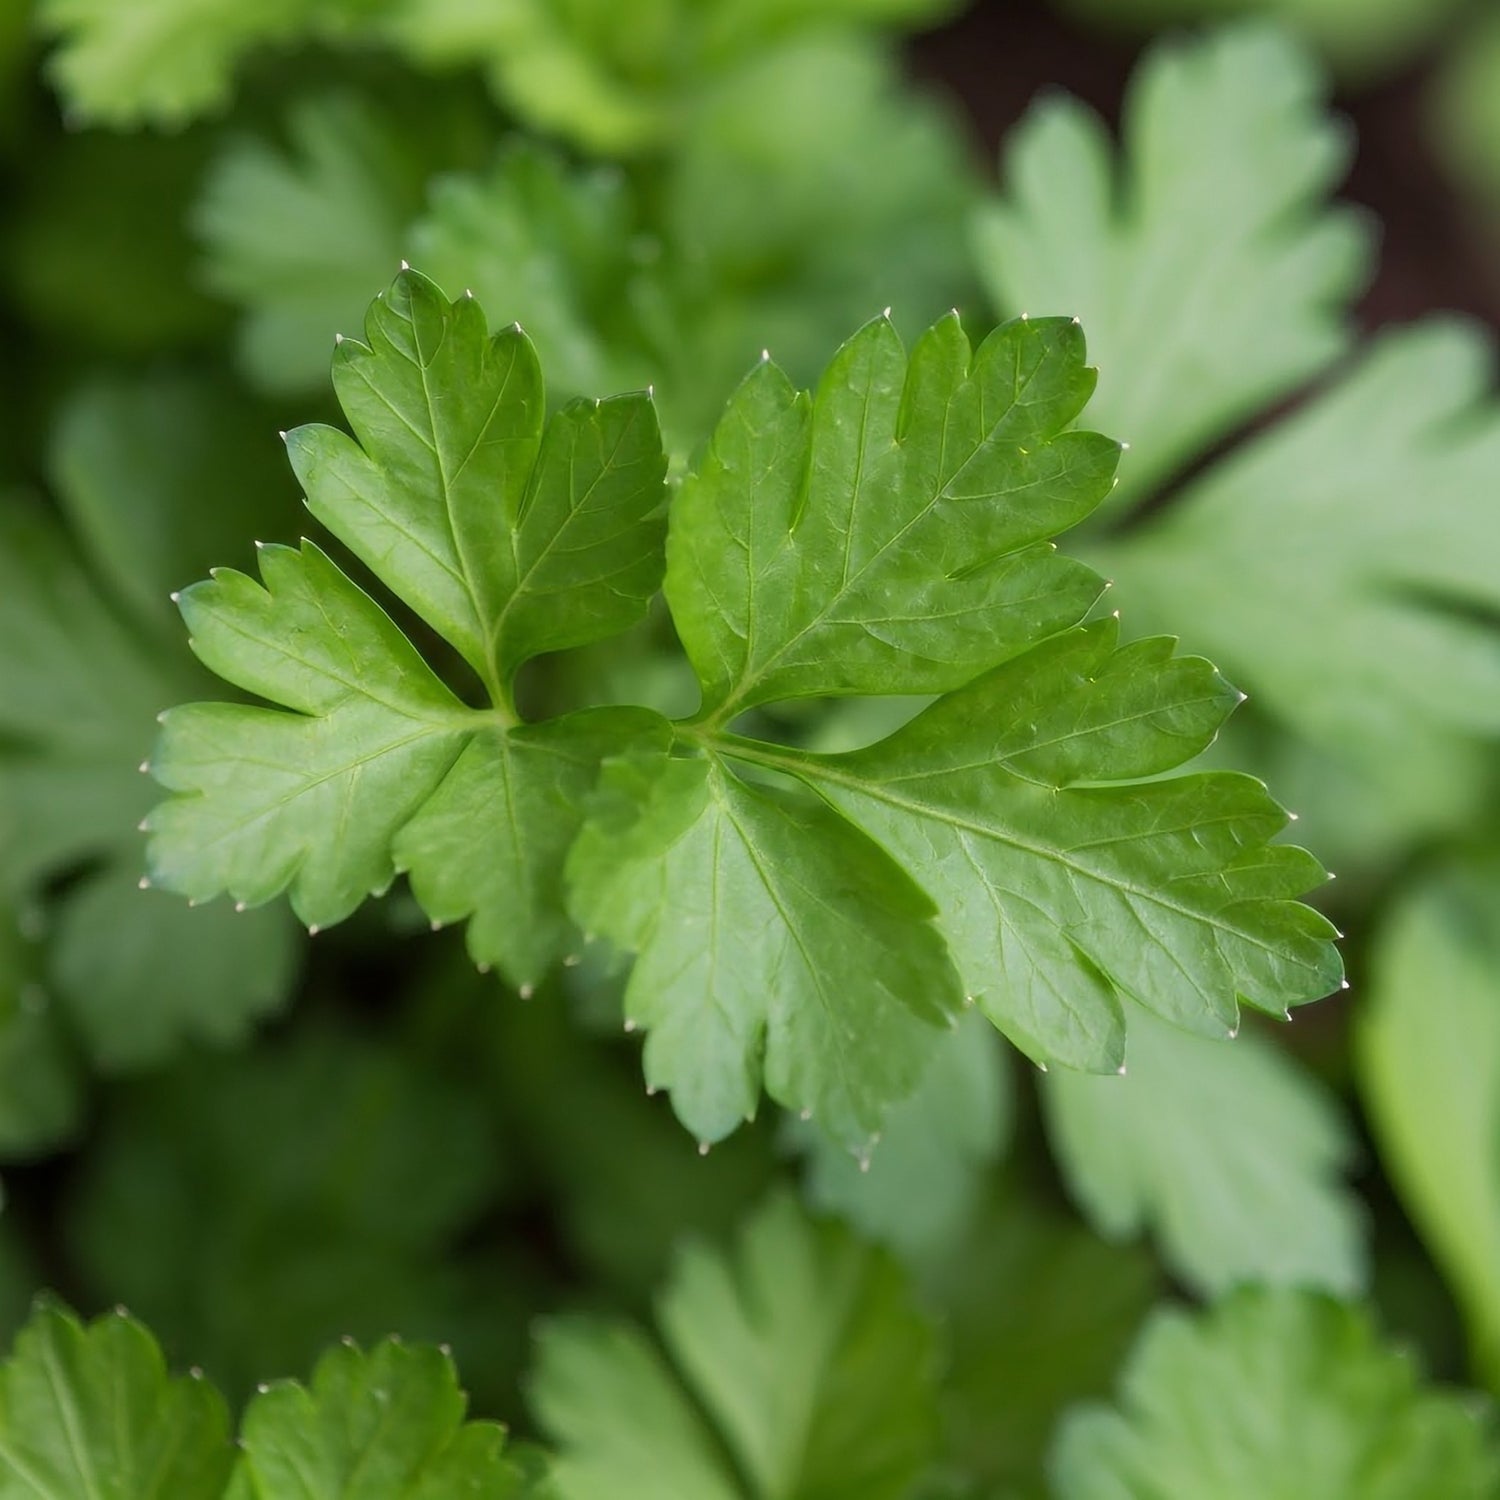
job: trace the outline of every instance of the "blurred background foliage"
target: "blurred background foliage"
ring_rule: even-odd
[[[41,1285],[92,1312],[122,1300],[154,1327],[174,1365],[201,1364],[237,1399],[346,1334],[450,1341],[480,1410],[542,1427],[571,1454],[573,1497],[615,1456],[567,1396],[606,1321],[531,1338],[541,1314],[647,1321],[685,1235],[722,1246],[780,1188],[894,1251],[931,1336],[938,1437],[900,1495],[1032,1495],[1051,1445],[1058,1493],[1091,1497],[1100,1464],[1144,1464],[1167,1437],[1144,1417],[1074,1409],[1112,1389],[1147,1314],[1165,1297],[1213,1304],[1194,1332],[1160,1312],[1128,1365],[1137,1391],[1285,1323],[1290,1338],[1347,1340],[1351,1374],[1289,1373],[1377,1424],[1375,1326],[1413,1345],[1436,1377],[1500,1392],[1500,410],[1493,392],[1493,333],[1500,320],[1500,28],[1491,6],[1457,0],[775,0],[9,0],[0,6],[0,404],[0,1324],[8,1335]],[[1262,776],[1303,817],[1298,833],[1341,877],[1322,899],[1347,936],[1350,993],[1225,1045],[1143,1028],[1124,1078],[1038,1076],[981,1023],[958,1031],[865,1170],[801,1121],[762,1117],[706,1158],[641,1084],[636,1047],[618,1035],[620,974],[591,950],[527,1000],[471,969],[457,934],[432,935],[401,891],[311,943],[278,905],[244,917],[137,889],[155,712],[213,689],[187,650],[168,592],[303,525],[276,431],[336,415],[327,354],[403,259],[532,334],[556,399],[653,385],[679,469],[763,346],[805,383],[853,328],[888,305],[908,336],[954,305],[974,333],[1021,311],[1079,315],[1102,374],[1088,423],[1133,444],[1117,495],[1072,543],[1109,576],[1128,631],[1170,630],[1251,694],[1212,757]],[[658,618],[628,639],[557,658],[525,683],[539,710],[626,697],[677,712],[692,706]],[[913,711],[910,703],[777,706],[781,732],[824,747],[869,740]],[[1449,1449],[1383,1495],[1470,1494]],[[1269,1493],[1163,1461],[1183,1497]],[[772,1208],[757,1230],[774,1258],[801,1243]],[[1374,1494],[1350,1467],[1308,1495]],[[1334,1294],[1322,1313],[1276,1299],[1299,1287]]]

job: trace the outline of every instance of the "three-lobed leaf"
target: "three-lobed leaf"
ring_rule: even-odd
[[[516,983],[535,983],[567,940],[557,886],[562,858],[601,747],[626,741],[641,716],[624,710],[522,728],[509,708],[514,673],[530,656],[601,638],[639,619],[660,575],[663,456],[648,396],[572,403],[545,422],[540,368],[518,329],[490,336],[472,298],[451,303],[426,279],[405,271],[370,311],[370,345],[342,344],[335,381],[363,445],[329,427],[299,428],[287,442],[311,509],[393,590],[450,640],[492,691],[492,709],[470,710],[442,683],[386,613],[315,546],[261,548],[261,583],[226,569],[181,596],[197,654],[226,679],[279,707],[196,704],[168,713],[152,769],[177,796],[150,815],[152,878],[195,898],[226,892],[250,906],[288,890],[298,914],[314,928],[339,920],[405,868],[438,922],[475,913],[469,939],[477,961],[498,964]]]

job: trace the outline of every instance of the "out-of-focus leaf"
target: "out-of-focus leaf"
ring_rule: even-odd
[[[925,1279],[947,1335],[948,1359],[942,1395],[948,1439],[946,1471],[963,1479],[964,1500],[1028,1500],[1042,1493],[1042,1461],[1060,1414],[1072,1402],[1106,1393],[1141,1322],[1161,1288],[1154,1260],[1139,1248],[1107,1245],[1074,1219],[1015,1188],[992,1192],[965,1233],[950,1243],[946,1257]]]
[[[1254,1289],[1237,1291],[1201,1315],[1163,1308],[1140,1338],[1121,1379],[1117,1408],[1086,1407],[1072,1413],[1062,1426],[1050,1464],[1057,1500],[1262,1500],[1316,1496],[1320,1500],[1487,1500],[1500,1473],[1493,1416],[1476,1401],[1424,1386],[1410,1356],[1379,1341],[1366,1312],[1311,1293]]]
[[[1118,162],[1114,159],[1103,123],[1075,99],[1055,95],[1036,107],[1005,145],[1006,196],[981,212],[975,229],[979,268],[997,305],[1005,315],[1069,313],[1081,317],[1100,376],[1089,419],[1132,446],[1112,506],[1137,503],[1233,428],[1307,381],[1344,352],[1350,340],[1345,307],[1366,276],[1368,234],[1350,211],[1328,207],[1323,196],[1343,173],[1350,151],[1348,131],[1323,108],[1324,85],[1312,60],[1280,31],[1243,27],[1153,46],[1131,79]]]
[[[986,1174],[1006,1147],[1009,1129],[1011,1077],[1005,1047],[985,1017],[971,1010],[955,1031],[940,1039],[917,1091],[890,1111],[878,1142],[868,1156],[858,1157],[822,1132],[815,1122],[788,1117],[785,1138],[805,1159],[805,1194],[815,1207],[841,1216],[867,1238],[891,1246],[907,1261],[921,1266],[940,1256],[961,1236],[983,1190]]]
[[[455,1253],[455,1241],[483,1211],[495,1189],[499,1164],[480,1101],[389,1048],[331,1030],[237,1057],[188,1059],[169,1073],[122,1089],[85,1164],[66,1218],[70,1249],[98,1299],[124,1301],[153,1324],[170,1349],[189,1353],[237,1393],[259,1380],[303,1368],[319,1347],[347,1333],[368,1340],[392,1331],[465,1345],[468,1273]]]
[[[1230,1042],[1193,1036],[1148,1017],[1132,1017],[1122,1077],[1102,1077],[1056,1070],[1041,1081],[1051,1143],[1073,1192],[1100,1233],[1124,1239],[1150,1226],[1169,1265],[1191,1286],[1210,1295],[1243,1282],[1314,1287],[1348,1295],[1361,1289],[1368,1275],[1364,1212],[1340,1176],[1353,1156],[1352,1134],[1332,1099],[1287,1055],[1251,1032]]]
[[[1385,1165],[1408,1210],[1463,1306],[1475,1362],[1491,1385],[1500,1389],[1500,865],[1491,857],[1452,860],[1429,871],[1400,894],[1380,927],[1371,963],[1371,992],[1359,1018],[1357,1059],[1361,1086]]]
[[[498,95],[535,129],[569,137],[594,153],[625,154],[680,142],[691,135],[691,106],[696,96],[757,63],[763,55],[811,33],[919,23],[934,19],[951,7],[952,0],[714,0],[639,0],[623,9],[612,0],[511,0],[508,4],[477,7],[464,0],[400,0],[388,25],[395,42],[428,63],[450,66],[477,62],[486,65]]]
[[[482,127],[472,102],[462,90],[387,89],[380,100],[330,91],[293,105],[286,120],[284,144],[256,135],[235,135],[219,152],[190,216],[205,249],[203,278],[212,289],[244,309],[237,342],[241,367],[258,388],[272,392],[317,391],[327,386],[330,354],[336,336],[359,333],[372,289],[387,284],[406,250],[404,232],[421,205],[430,175],[469,162]]]
[[[125,6],[110,0],[38,0],[38,26],[60,39],[48,68],[70,114],[81,121],[120,128],[142,124],[177,125],[226,102],[237,65],[252,50],[334,30],[378,9],[384,0],[232,0],[132,0]]]
[[[1376,787],[1500,727],[1500,639],[1487,618],[1500,604],[1500,532],[1489,500],[1500,472],[1500,412],[1491,395],[1489,343],[1472,326],[1433,320],[1384,334],[1337,385],[1191,482],[1157,518],[1111,543],[1105,560],[1134,619],[1190,621],[1190,642],[1210,652],[1265,712],[1335,761],[1360,766]]]

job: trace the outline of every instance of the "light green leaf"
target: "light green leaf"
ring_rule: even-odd
[[[941,1038],[914,1094],[889,1111],[878,1145],[864,1158],[854,1155],[813,1121],[788,1120],[787,1139],[805,1155],[805,1192],[810,1202],[822,1211],[838,1214],[868,1238],[892,1247],[909,1263],[921,1265],[943,1256],[960,1236],[973,1211],[987,1173],[1005,1149],[1009,1128],[1011,1081],[1003,1044],[983,1017],[971,1011],[952,1034]]]
[[[294,103],[283,126],[284,142],[259,135],[233,135],[219,149],[191,211],[191,226],[204,247],[203,279],[214,291],[243,309],[237,351],[241,368],[259,389],[274,392],[322,391],[328,382],[328,356],[335,337],[359,329],[371,287],[386,283],[405,251],[404,231],[421,208],[429,176],[469,160],[469,138],[481,135],[479,113],[461,89],[419,90],[403,79],[382,88],[380,102],[355,94],[328,92]]]
[[[905,1495],[932,1455],[937,1432],[931,1333],[917,1314],[894,1263],[834,1227],[810,1225],[787,1200],[777,1198],[750,1220],[732,1258],[697,1245],[684,1250],[657,1307],[667,1359],[635,1329],[583,1321],[555,1323],[543,1330],[531,1405],[560,1450],[552,1478],[561,1500],[861,1500],[896,1500]],[[732,1470],[721,1455],[720,1442],[735,1461]]]
[[[865,1152],[889,1101],[912,1091],[945,1019],[962,998],[924,896],[897,866],[821,805],[746,784],[714,760],[639,756],[606,765],[594,815],[580,837],[567,867],[575,918],[638,954],[625,997],[626,1028],[649,1028],[644,1061],[649,1086],[669,1088],[678,1117],[706,1143],[723,1137],[755,1111],[761,1085],[783,1106],[815,1115],[828,1135]]]
[[[0,1496],[5,1500],[153,1500],[220,1500],[232,1461],[227,1412],[219,1394],[202,1380],[168,1377],[159,1347],[144,1328],[123,1315],[109,1315],[85,1327],[70,1313],[50,1301],[40,1301],[0,1371]]]
[[[119,128],[145,123],[173,126],[222,104],[228,96],[234,71],[243,54],[259,46],[294,39],[341,15],[370,8],[359,0],[259,0],[248,6],[237,0],[135,0],[126,8],[109,0],[42,0],[39,25],[61,39],[49,69],[71,112],[80,120]]]
[[[1131,1015],[1124,1077],[1092,1077],[1060,1070],[1045,1079],[1042,1095],[1052,1145],[1069,1186],[1100,1233],[1120,1240],[1152,1227],[1168,1264],[1187,1284],[1208,1295],[1244,1282],[1313,1287],[1350,1296],[1362,1289],[1367,1276],[1364,1211],[1340,1178],[1353,1157],[1352,1133],[1333,1102],[1288,1056],[1251,1033],[1229,1043],[1189,1035],[1145,1016]]]
[[[983,210],[975,223],[978,264],[996,306],[1006,314],[1067,312],[1081,316],[1101,373],[1089,420],[1131,442],[1116,507],[1137,502],[1232,429],[1328,366],[1350,343],[1345,309],[1366,275],[1368,232],[1351,212],[1326,207],[1323,196],[1345,171],[1349,132],[1322,108],[1324,85],[1309,57],[1277,30],[1248,26],[1155,46],[1131,79],[1119,162],[1114,161],[1104,126],[1085,106],[1064,95],[1039,104],[1006,144],[1006,197]]]
[[[1095,434],[1065,431],[1093,390],[1080,330],[1063,320],[1012,323],[996,331],[973,356],[955,317],[924,334],[909,359],[888,319],[872,322],[839,350],[812,401],[766,359],[733,396],[708,453],[675,499],[665,588],[682,641],[704,687],[704,717],[722,724],[753,705],[791,696],[947,690],[1081,617],[1103,587],[1090,571],[1057,555],[1050,537],[1088,515],[1107,492],[1116,462],[1117,445]]]
[[[543,428],[543,382],[534,350],[518,328],[488,336],[483,311],[471,297],[450,304],[426,278],[405,272],[371,307],[366,324],[368,346],[346,339],[335,354],[334,385],[359,441],[331,428],[311,425],[288,435],[289,453],[313,512],[393,590],[458,648],[499,702],[506,698],[515,669],[530,656],[606,636],[641,618],[660,577],[663,461],[654,413],[645,394],[570,405]]]
[[[1500,912],[1495,861],[1486,859],[1454,859],[1421,876],[1402,892],[1380,927],[1371,961],[1371,991],[1359,1019],[1357,1058],[1361,1090],[1386,1167],[1414,1221],[1462,1304],[1477,1365],[1493,1388],[1500,1385],[1500,1009],[1495,975],[1500,958]]]
[[[1124,601],[1156,618],[1193,621],[1193,642],[1209,651],[1253,694],[1259,708],[1337,761],[1365,768],[1366,779],[1399,783],[1418,764],[1500,726],[1500,647],[1484,615],[1500,603],[1500,539],[1488,501],[1500,469],[1500,413],[1488,399],[1492,358],[1487,339],[1472,327],[1437,319],[1384,334],[1338,385],[1192,482],[1154,522],[1112,543],[1108,559]]]
[[[435,1347],[404,1346],[392,1338],[365,1354],[350,1343],[332,1350],[320,1359],[308,1387],[281,1382],[255,1396],[244,1415],[241,1439],[244,1475],[240,1483],[255,1500],[278,1500],[295,1495],[306,1500],[449,1500],[460,1494],[480,1500],[509,1500],[521,1494],[521,1475],[502,1455],[505,1429],[491,1422],[464,1422],[467,1403],[451,1360]]]
[[[968,990],[1009,1038],[1036,1059],[1113,1073],[1123,1060],[1123,998],[1190,1030],[1222,1037],[1236,1028],[1240,1000],[1275,1014],[1334,989],[1341,974],[1329,922],[1291,899],[1321,879],[1316,860],[1298,847],[1270,844],[1287,817],[1258,781],[1222,772],[1145,782],[1204,747],[1238,696],[1204,660],[1171,656],[1172,641],[1150,638],[1117,648],[1113,620],[1062,635],[952,693],[875,747],[795,767],[832,803],[917,875],[939,908],[939,922]]]
[[[1312,1294],[1247,1288],[1196,1317],[1174,1308],[1159,1312],[1142,1336],[1121,1380],[1120,1409],[1082,1408],[1065,1420],[1054,1451],[1052,1469],[1057,1500],[1301,1500],[1315,1496],[1320,1500],[1482,1500],[1493,1493],[1498,1467],[1491,1415],[1474,1401],[1423,1387],[1407,1353],[1382,1345],[1364,1312]]]

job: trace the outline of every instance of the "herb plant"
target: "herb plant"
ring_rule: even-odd
[[[1280,29],[1247,23],[1153,42],[1126,83],[1119,129],[1055,92],[1006,133],[997,178],[975,165],[956,106],[912,85],[893,36],[948,16],[934,0],[518,3],[43,0],[0,32],[0,150],[16,209],[0,297],[12,335],[0,477],[0,1271],[0,1498],[715,1500],[1493,1499],[1500,1491],[1494,1408],[1500,1360],[1493,1000],[1496,494],[1500,464],[1487,332],[1449,317],[1358,335],[1354,303],[1376,269],[1370,216],[1332,200],[1353,147],[1313,55]],[[1354,32],[1331,6],[1272,4],[1357,79],[1394,67],[1444,7],[1369,0]]]

